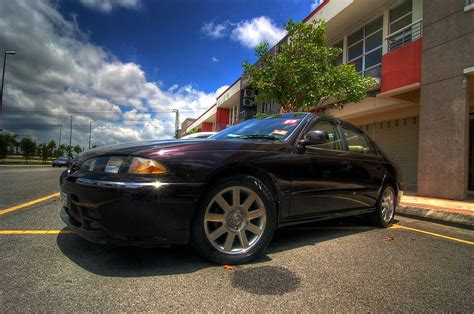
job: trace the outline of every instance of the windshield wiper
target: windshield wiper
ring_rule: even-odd
[[[256,134],[253,134],[249,135],[242,135],[237,138],[246,139],[265,139],[274,140],[278,140],[280,139],[273,135],[268,135],[260,134],[262,135]]]

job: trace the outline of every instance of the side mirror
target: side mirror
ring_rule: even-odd
[[[313,131],[309,131],[299,143],[299,144],[303,146],[308,145],[312,145],[323,144],[329,141],[329,135],[326,131],[320,130],[317,130]]]

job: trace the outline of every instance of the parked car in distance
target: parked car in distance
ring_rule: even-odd
[[[62,156],[55,159],[52,161],[52,167],[63,167],[61,166],[69,167],[72,159],[69,158],[65,156]]]
[[[213,135],[217,134],[217,132],[196,132],[182,137],[179,139],[191,139],[204,138],[208,138]]]
[[[62,220],[78,234],[92,242],[146,246],[190,243],[199,254],[213,262],[223,264],[243,263],[263,254],[277,228],[295,224],[354,215],[365,215],[374,226],[387,227],[391,225],[403,188],[399,169],[368,136],[352,125],[337,119],[305,113],[286,113],[265,118],[248,120],[226,129],[204,141],[188,140],[177,140],[142,142],[96,149],[82,153],[61,177]]]

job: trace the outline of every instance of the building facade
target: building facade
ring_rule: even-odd
[[[325,0],[302,22],[307,23],[321,19],[327,21],[327,34],[330,45],[340,47],[343,51],[338,62],[353,64],[360,74],[374,77],[378,83],[377,88],[369,93],[367,98],[361,102],[347,104],[343,110],[333,110],[330,114],[359,126],[381,146],[384,151],[400,164],[407,190],[418,195],[454,199],[466,199],[474,188],[474,0]],[[274,104],[256,106],[254,100],[255,93],[241,77],[217,98],[215,103],[191,124],[186,130],[218,131],[228,126],[251,117],[257,112],[277,112],[279,108]],[[278,44],[271,49],[273,54],[278,50]]]

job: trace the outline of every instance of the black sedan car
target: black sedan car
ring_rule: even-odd
[[[368,136],[356,127],[337,119],[305,113],[288,113],[261,119],[251,119],[229,128],[207,139],[142,142],[96,149],[81,154],[61,177],[61,198],[64,205],[61,211],[62,220],[80,236],[97,243],[120,244],[146,246],[190,243],[202,256],[216,263],[236,264],[248,261],[263,253],[270,242],[276,228],[289,225],[353,215],[365,215],[375,226],[386,227],[392,223],[395,211],[403,191],[399,169]]]
[[[64,167],[62,166],[68,167],[70,166],[72,159],[69,158],[65,156],[61,156],[56,159],[55,158],[52,162],[52,167]]]

